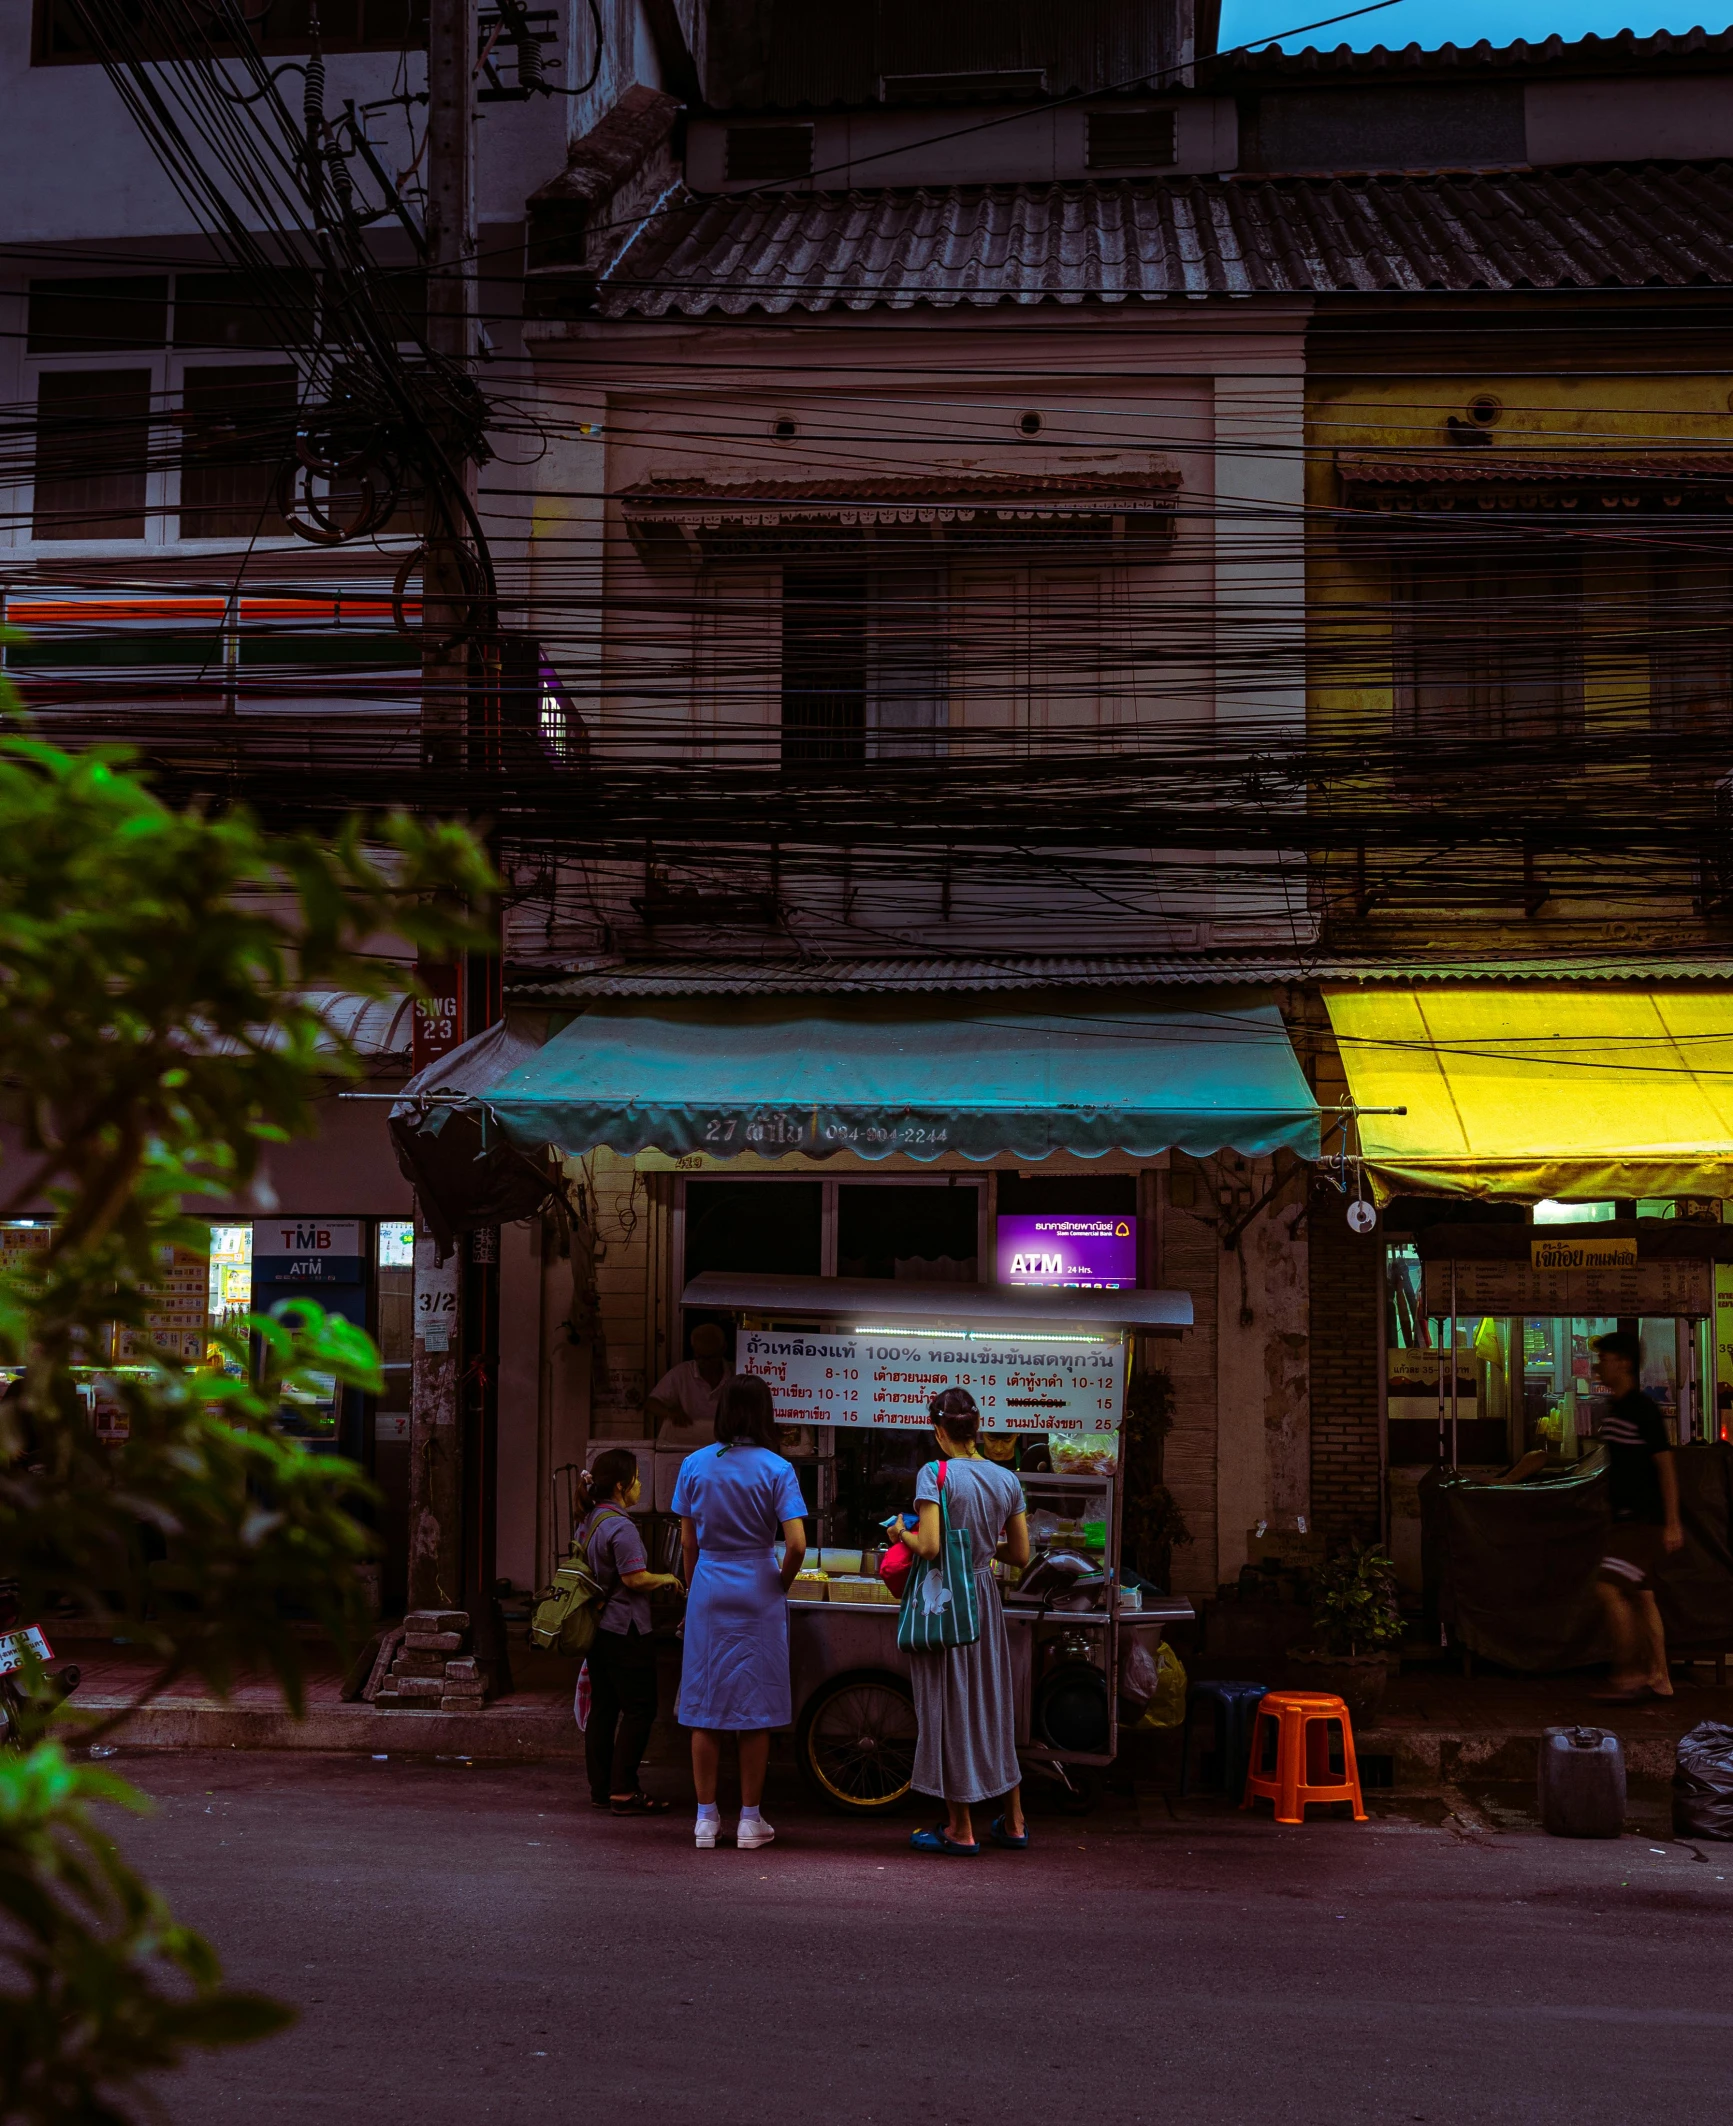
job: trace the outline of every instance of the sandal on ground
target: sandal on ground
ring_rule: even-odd
[[[609,1805],[612,1813],[617,1816],[638,1816],[670,1812],[672,1806],[670,1802],[652,1797],[640,1790],[625,1800],[612,1799]]]
[[[1019,1851],[1028,1849],[1030,1841],[1027,1825],[1020,1835],[1013,1836],[1006,1831],[1004,1816],[992,1820],[989,1831],[990,1840],[997,1846],[1009,1850]]]
[[[910,1840],[911,1848],[918,1852],[963,1857],[978,1857],[980,1850],[979,1841],[965,1843],[952,1839],[946,1826],[941,1825],[931,1830],[914,1832]]]

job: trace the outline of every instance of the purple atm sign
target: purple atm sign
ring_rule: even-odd
[[[997,1274],[1000,1285],[1062,1285],[1107,1289],[1136,1286],[1137,1250],[1135,1221],[1130,1216],[1016,1216],[1000,1216],[997,1222]]]

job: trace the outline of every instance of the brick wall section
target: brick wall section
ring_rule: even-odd
[[[1217,1327],[1219,1266],[1222,1252],[1215,1228],[1187,1210],[1164,1208],[1160,1277],[1163,1284],[1192,1294],[1195,1326],[1177,1341],[1157,1346],[1173,1384],[1173,1428],[1165,1441],[1164,1478],[1193,1536],[1192,1543],[1176,1547],[1172,1566],[1174,1591],[1197,1597],[1213,1597],[1217,1584]],[[1202,1193],[1206,1177],[1199,1172],[1196,1186]],[[1207,1213],[1214,1209],[1206,1199],[1200,1207]]]
[[[1378,1539],[1382,1522],[1378,1348],[1382,1227],[1360,1237],[1346,1226],[1344,1198],[1331,1184],[1315,1182],[1304,1230],[1309,1239],[1311,1285],[1309,1315],[1311,1500],[1316,1526],[1330,1538]],[[1284,1014],[1299,1057],[1321,1106],[1332,1110],[1349,1088],[1321,995],[1315,990],[1295,990],[1283,998]]]
[[[1317,1526],[1329,1537],[1376,1540],[1381,1527],[1378,1352],[1379,1250],[1383,1243],[1381,1229],[1362,1237],[1347,1228],[1341,1195],[1325,1183],[1314,1194],[1307,1224],[1310,1235],[1310,1358],[1311,1500]]]

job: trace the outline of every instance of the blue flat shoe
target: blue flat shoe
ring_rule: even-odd
[[[941,1826],[931,1830],[918,1831],[912,1834],[910,1841],[912,1849],[919,1852],[960,1857],[978,1857],[980,1851],[979,1842],[964,1843],[951,1839],[947,1827]]]
[[[1004,1829],[1004,1819],[1002,1815],[990,1824],[989,1837],[995,1845],[1008,1850],[1020,1851],[1028,1849],[1030,1840],[1027,1828],[1019,1835],[1013,1837]]]

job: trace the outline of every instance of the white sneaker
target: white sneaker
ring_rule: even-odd
[[[720,1820],[718,1816],[700,1816],[696,1819],[695,1830],[695,1847],[700,1850],[714,1849],[717,1843],[720,1827]]]
[[[741,1850],[755,1850],[773,1843],[776,1835],[773,1826],[760,1817],[750,1821],[742,1819],[737,1829],[736,1847]]]

